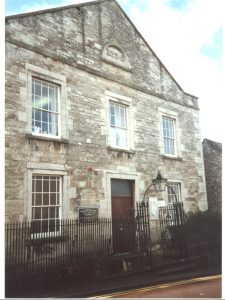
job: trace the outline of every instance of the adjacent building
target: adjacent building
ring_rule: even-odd
[[[115,0],[102,0],[88,3],[57,8],[6,17],[6,102],[5,106],[6,116],[5,149],[6,153],[5,192],[6,198],[5,213],[7,222],[32,220],[41,224],[54,224],[61,219],[78,218],[80,212],[94,212],[100,217],[119,217],[125,213],[128,207],[133,207],[136,201],[142,200],[144,192],[159,169],[172,185],[179,200],[184,202],[185,212],[193,212],[207,209],[207,204],[201,139],[199,125],[199,110],[197,98],[185,92],[172,76]],[[169,191],[164,194],[164,204],[173,200]],[[40,230],[45,231],[45,226]]]
[[[210,212],[222,214],[222,144],[208,139],[203,139],[203,151],[205,171],[206,185],[207,190],[208,208]]]

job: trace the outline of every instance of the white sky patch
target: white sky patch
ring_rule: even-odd
[[[179,10],[169,6],[167,0],[148,0],[144,10],[140,9],[137,4],[132,5],[128,13],[131,19],[153,50],[185,92],[196,95],[199,99],[201,124],[202,139],[207,138],[218,141],[222,141],[223,137],[221,126],[222,110],[223,97],[222,78],[222,68],[218,64],[218,60],[214,61],[213,59],[202,54],[201,50],[204,45],[211,44],[215,33],[222,27],[223,13],[222,0],[191,0],[186,10]]]

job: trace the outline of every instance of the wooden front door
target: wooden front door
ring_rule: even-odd
[[[129,180],[111,179],[111,190],[112,212],[112,223],[113,245],[113,250],[114,254],[130,252],[134,249],[135,241],[134,218],[134,214],[128,209],[134,208],[134,181]]]

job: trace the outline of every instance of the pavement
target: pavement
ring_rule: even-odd
[[[49,285],[43,285],[42,287],[35,290],[33,288],[26,285],[25,290],[23,287],[18,294],[18,292],[11,292],[5,297],[23,297],[62,298],[84,298],[96,296],[109,293],[153,285],[172,282],[176,281],[204,276],[221,274],[221,263],[219,257],[213,256],[206,259],[198,258],[186,260],[182,259],[174,261],[165,260],[161,265],[154,266],[150,269],[143,272],[135,273],[124,273],[119,276],[111,276],[104,279],[90,278],[91,279],[85,278],[85,280],[78,280],[72,277],[68,282],[56,285],[57,284]]]
[[[166,283],[203,276],[214,275],[221,274],[221,264],[217,258],[212,258],[211,261],[202,261],[198,259],[188,260],[189,261],[181,260],[178,262],[156,267],[142,273],[130,274],[125,274],[121,276],[111,277],[103,280],[87,280],[81,283],[75,283],[66,287],[65,286],[54,291],[46,293],[44,297],[74,298],[85,298],[113,292],[120,291],[152,285]]]

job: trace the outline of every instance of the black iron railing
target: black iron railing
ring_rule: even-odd
[[[5,260],[6,276],[18,276],[18,274],[40,272],[69,266],[80,271],[84,265],[94,268],[96,272],[101,268],[111,267],[114,260],[120,260],[119,265],[123,264],[126,271],[128,267],[132,269],[139,259],[142,265],[150,266],[151,258],[150,236],[149,219],[147,213],[148,207],[138,206],[137,216],[135,216],[136,211],[122,218],[118,219],[103,218],[99,219],[77,220],[60,220],[56,231],[51,228],[46,228],[46,232],[39,233],[33,222],[27,222],[10,224],[6,224],[5,229],[5,245],[6,249],[5,254]],[[144,258],[144,262],[140,260],[140,257]],[[108,270],[109,274],[113,270]]]
[[[159,214],[161,233],[161,237],[163,252],[163,256],[183,257],[187,257],[187,252],[186,229],[186,219],[184,211],[182,202],[178,202],[166,206],[159,209]]]

